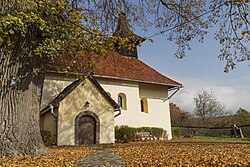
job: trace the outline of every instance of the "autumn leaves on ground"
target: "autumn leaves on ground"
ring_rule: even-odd
[[[189,166],[229,166],[240,165],[238,166],[250,165],[250,144],[237,144],[215,143],[207,143],[185,142],[152,142],[148,143],[143,143],[137,144],[137,143],[122,145],[114,149],[114,153],[118,154],[126,159],[126,166]]]
[[[250,166],[250,144],[221,143],[207,142],[190,142],[186,141],[180,142],[156,141],[149,141],[145,142],[137,142],[121,144],[113,144],[108,148],[114,153],[119,155],[124,158],[128,167],[133,166],[139,166],[143,167],[150,166],[220,166]],[[72,147],[66,146],[68,147],[56,147],[50,148],[50,154],[39,156],[26,156],[15,158],[0,157],[0,166],[50,166],[74,166],[74,164],[89,153],[98,150],[96,149],[92,149],[99,146],[84,146]]]

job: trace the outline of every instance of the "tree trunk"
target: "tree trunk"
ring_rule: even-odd
[[[42,58],[34,54],[34,50],[37,46],[39,42],[39,36],[36,28],[31,27],[28,34],[24,37],[15,36],[14,46],[9,53],[3,51],[7,48],[0,48],[0,120],[0,155],[11,156],[15,156],[23,154],[39,154],[46,153],[47,150],[43,143],[40,133],[39,122],[39,112],[42,87],[44,79],[44,74],[42,68]]]

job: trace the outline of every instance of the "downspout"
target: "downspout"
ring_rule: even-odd
[[[56,147],[57,143],[57,128],[58,130],[57,123],[58,118],[57,120],[58,116],[54,113],[54,107],[51,103],[50,106],[51,114],[53,115],[54,119],[54,134],[53,141],[52,145],[55,145]]]
[[[121,115],[121,109],[119,108],[117,109],[115,109],[114,112],[118,112],[117,111],[119,112],[113,117],[116,117],[120,115]]]
[[[168,133],[166,133],[168,141],[170,139],[171,141],[172,138],[173,137],[169,138],[169,134],[171,134],[172,137],[171,122],[170,109],[169,107],[169,127],[170,132]],[[167,98],[162,101],[165,102],[172,98],[180,89],[182,87],[178,86],[176,90]],[[169,106],[169,104],[167,105]]]
[[[174,92],[167,98],[162,101],[165,102],[174,96],[180,89],[180,87],[179,87],[174,91],[176,92]]]

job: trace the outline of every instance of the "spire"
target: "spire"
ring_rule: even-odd
[[[126,15],[124,13],[120,13],[118,17],[118,21],[117,28],[114,34],[114,36],[127,37],[131,36],[135,36],[135,34],[131,31],[127,22]]]
[[[116,36],[124,38],[127,38],[131,40],[131,42],[135,43],[135,45],[138,45],[141,41],[145,40],[143,38],[133,33],[134,32],[130,30],[129,25],[127,21],[126,16],[124,13],[120,13],[118,19],[118,20],[117,28],[113,35]],[[131,49],[130,49],[127,47],[118,47],[117,50],[121,55],[126,56],[138,58],[137,47],[138,46],[135,46]]]

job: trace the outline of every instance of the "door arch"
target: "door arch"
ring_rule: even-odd
[[[100,122],[98,117],[95,113],[88,111],[84,111],[86,112],[80,112],[82,113],[78,114],[75,120],[75,144],[79,145],[84,144],[99,144],[100,125]]]

